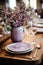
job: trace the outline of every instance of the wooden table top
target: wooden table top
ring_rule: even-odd
[[[0,46],[8,39],[10,38],[10,34],[6,34],[1,37],[0,38]]]
[[[35,57],[33,57],[35,53],[36,49],[36,48],[30,53],[23,54],[19,55],[13,54],[13,55],[8,53],[4,50],[5,46],[12,43],[11,39],[9,39],[3,43],[2,47],[0,47],[0,58],[12,59],[15,60],[16,59],[17,60],[30,61],[34,61],[36,63],[40,63],[40,60],[42,60],[43,50],[43,36],[42,38],[43,34],[37,34],[34,36],[31,34],[28,35],[28,37],[25,33],[24,36],[24,37],[22,41],[23,42],[31,42],[29,43],[34,42],[35,42],[39,41],[37,42],[41,44],[41,48],[36,50],[38,51],[37,52]],[[1,37],[0,40],[1,42]],[[30,59],[30,57],[31,57],[31,58]]]

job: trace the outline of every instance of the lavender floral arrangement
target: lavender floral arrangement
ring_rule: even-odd
[[[11,22],[11,26],[15,28],[17,27],[24,26],[22,25],[26,24],[29,19],[29,15],[27,15],[24,2],[18,2],[20,3],[16,6],[18,7],[15,7],[15,9],[13,13],[10,18]]]

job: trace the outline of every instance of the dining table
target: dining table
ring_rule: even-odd
[[[5,35],[1,35],[0,38],[0,46],[8,39],[10,38],[10,33],[9,35],[7,34],[3,34]]]
[[[0,37],[0,45],[1,43],[0,50],[0,63],[5,63],[6,65],[10,64],[11,65],[15,64],[15,65],[19,64],[20,65],[24,64],[25,65],[30,65],[28,64],[32,65],[36,65],[40,64],[43,59],[43,34],[39,33],[37,33],[34,35],[33,36],[30,32],[28,35],[24,33],[23,34],[23,38],[21,42],[26,43],[28,42],[29,43],[32,45],[33,50],[27,53],[21,54],[16,54],[10,53],[5,50],[5,47],[10,44],[14,43],[16,42],[12,42],[11,37],[11,35],[9,34],[7,34],[2,37]],[[36,47],[36,45],[38,45],[39,43],[40,47],[41,48]]]

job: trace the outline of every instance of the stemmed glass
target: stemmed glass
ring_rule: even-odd
[[[34,36],[37,32],[37,27],[34,26],[34,22],[35,23],[33,19],[31,22],[30,20],[30,28],[31,32],[33,35]]]
[[[37,32],[37,28],[34,28],[33,26],[32,31],[33,37]]]
[[[31,21],[29,22],[30,26],[31,28],[33,24],[33,21]]]
[[[30,27],[28,32],[27,29],[25,30],[28,36],[32,33],[33,36],[36,34],[37,30],[36,28],[33,28],[33,24],[34,24],[33,20],[32,20],[28,22],[28,24]],[[30,42],[33,48],[31,49],[34,49],[34,44],[37,43],[33,40]]]
[[[32,21],[34,20],[30,21],[30,29],[32,34],[35,35],[37,32],[37,28],[35,27],[33,27],[34,22]]]

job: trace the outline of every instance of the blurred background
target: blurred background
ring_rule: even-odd
[[[21,18],[19,16],[19,18],[21,19],[19,21],[21,21],[21,20],[22,19],[23,22],[24,21],[26,21],[22,24],[26,23],[24,24],[30,24],[28,23],[36,18],[38,19],[39,18],[43,19],[43,0],[0,0],[0,28],[4,27],[3,28],[3,30],[7,32],[8,31],[11,29],[10,24],[10,23],[13,19],[14,22],[16,16],[16,20],[17,22],[18,20],[17,17],[16,13],[17,15],[17,11],[20,15],[18,15],[21,16]],[[21,8],[22,14],[21,14],[19,9]],[[23,20],[22,18],[22,16],[24,16],[24,18]],[[22,2],[22,3],[21,4],[21,2]]]

